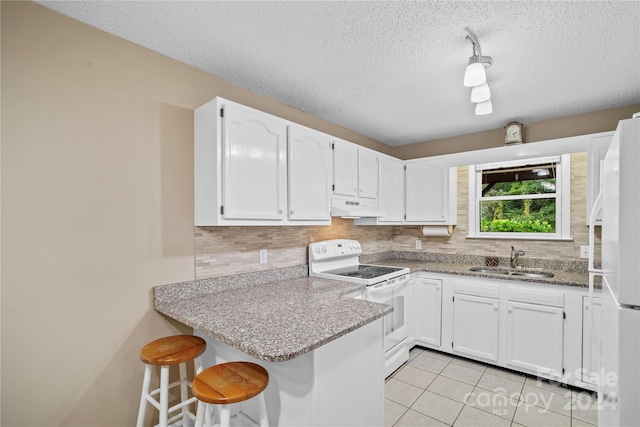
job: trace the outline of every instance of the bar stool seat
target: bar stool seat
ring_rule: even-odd
[[[243,402],[259,395],[258,404],[260,423],[260,427],[268,427],[268,422],[263,392],[269,384],[269,376],[267,372],[262,366],[249,362],[229,362],[216,365],[206,369],[196,376],[193,382],[193,394],[199,401],[196,422],[196,427],[202,427],[206,409],[208,405],[220,405],[220,427],[228,427],[230,422],[230,404]]]
[[[197,401],[195,397],[188,398],[188,387],[192,387],[192,382],[187,379],[186,362],[194,361],[194,371],[196,375],[203,371],[200,357],[206,348],[206,341],[199,337],[188,335],[177,335],[161,338],[149,343],[140,350],[140,360],[145,363],[145,371],[138,415],[136,426],[141,427],[144,423],[148,402],[159,411],[159,426],[164,427],[182,418],[182,425],[187,425],[189,418],[195,420],[195,416],[189,409],[189,405]],[[181,401],[172,407],[168,407],[169,389],[180,385],[181,393]],[[153,368],[160,366],[160,386],[156,389],[149,391]],[[169,384],[169,367],[179,365],[180,380]],[[169,418],[169,414],[181,409],[181,413]],[[159,394],[159,401],[153,397]]]

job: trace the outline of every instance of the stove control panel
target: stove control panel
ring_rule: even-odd
[[[309,246],[309,257],[310,261],[326,260],[358,256],[363,252],[360,244],[357,240],[337,239],[333,240],[330,240],[312,243]]]

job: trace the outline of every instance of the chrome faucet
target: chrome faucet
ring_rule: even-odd
[[[511,268],[517,268],[518,258],[520,256],[524,256],[525,252],[521,250],[516,251],[514,247],[515,246],[511,246],[511,251],[510,262]]]

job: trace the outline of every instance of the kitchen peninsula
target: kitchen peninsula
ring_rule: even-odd
[[[253,361],[265,367],[270,374],[270,382],[265,394],[270,425],[283,426],[355,425],[366,426],[383,424],[384,381],[383,376],[383,316],[392,311],[391,307],[348,297],[362,292],[361,286],[346,282],[310,277],[272,277],[250,273],[242,275],[207,279],[154,287],[154,309],[193,328],[195,333],[207,340],[207,350],[203,357],[204,366],[235,360]],[[248,401],[242,412],[252,418],[255,410]]]

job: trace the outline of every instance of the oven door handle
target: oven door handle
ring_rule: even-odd
[[[386,286],[382,286],[375,288],[370,288],[369,287],[368,292],[370,295],[381,292],[388,292],[396,289],[402,286],[406,286],[407,284],[407,280],[403,279],[392,285]]]

